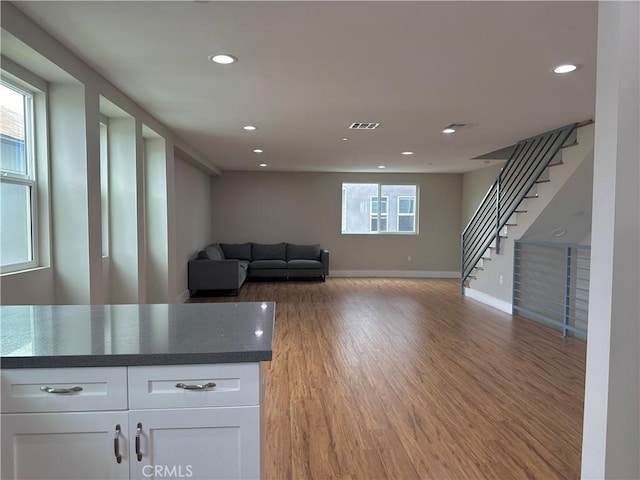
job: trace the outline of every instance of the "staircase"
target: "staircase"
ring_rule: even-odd
[[[507,236],[508,229],[516,227],[518,215],[527,214],[526,202],[535,202],[538,197],[538,189],[550,181],[550,172],[553,168],[563,165],[563,149],[577,145],[578,128],[594,123],[590,120],[586,122],[572,124],[518,142],[509,158],[485,196],[483,200],[463,232],[461,240],[461,288],[463,293],[485,268],[487,262],[502,252],[502,243]]]

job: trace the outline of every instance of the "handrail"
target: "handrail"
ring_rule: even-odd
[[[500,253],[500,233],[524,198],[554,158],[579,127],[588,124],[584,122],[580,124],[575,123],[528,138],[517,143],[505,165],[501,169],[495,180],[486,193],[471,219],[461,233],[461,288],[464,292],[464,283],[486,251],[493,243],[497,253]]]
[[[590,246],[570,243],[558,243],[528,240],[514,240],[513,300],[513,311],[531,318],[542,321],[561,329],[564,337],[570,332],[586,337],[588,321],[589,278],[581,276],[585,272],[590,272]],[[545,260],[551,257],[557,261],[552,263]]]

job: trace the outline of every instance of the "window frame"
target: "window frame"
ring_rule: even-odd
[[[399,195],[397,198],[397,219],[398,233],[412,233],[416,231],[416,209],[417,195]],[[413,217],[413,229],[410,231],[400,231],[400,217]],[[401,212],[400,204],[403,199],[411,199],[413,202],[413,212],[409,213],[405,213]]]
[[[341,234],[346,235],[419,235],[419,218],[418,214],[419,202],[419,185],[410,183],[385,183],[363,182],[341,182]],[[413,214],[405,214],[401,216],[413,216],[413,231],[400,231],[398,221],[399,215],[397,209],[394,213],[393,209],[399,207],[399,202],[395,198],[412,198],[414,210]],[[362,193],[350,198],[348,194],[349,186],[368,186],[377,188],[377,195],[366,193],[364,199]],[[413,195],[389,193],[383,191],[388,187],[413,187]],[[386,198],[386,212],[379,210],[377,214],[373,213],[373,198]],[[386,219],[386,228],[382,230],[372,230],[373,219],[377,219],[377,226],[380,226],[380,219]],[[353,225],[353,217],[354,211],[356,215],[365,215],[365,221],[359,221],[360,225]],[[357,202],[360,197],[360,203],[359,214],[352,207],[347,206],[355,200]],[[390,230],[389,218],[396,218],[395,230]],[[352,229],[358,229],[361,231],[348,231],[350,224]],[[391,202],[396,203],[393,208]]]
[[[0,170],[0,182],[3,183],[23,186],[29,189],[29,199],[28,214],[30,227],[29,232],[29,240],[30,260],[23,262],[12,263],[6,265],[0,264],[0,274],[12,273],[35,268],[40,265],[39,239],[38,184],[36,137],[36,96],[38,92],[25,82],[16,77],[9,75],[2,71],[0,77],[0,84],[24,96],[24,108],[25,112],[24,129],[25,174]]]
[[[389,195],[380,195],[380,186],[378,183],[378,196],[369,196],[370,216],[370,220],[369,225],[370,229],[370,233],[388,233],[388,229]],[[377,227],[379,227],[384,219],[384,231],[379,228],[374,231],[373,226],[374,219]],[[376,205],[380,204],[380,208],[376,207],[377,212],[374,214],[374,200],[376,200]]]

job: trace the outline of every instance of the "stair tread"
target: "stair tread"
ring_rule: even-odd
[[[550,182],[550,179],[545,179],[541,180],[538,180],[534,183],[546,183]]]
[[[562,149],[569,148],[575,146],[577,146],[579,144],[577,140],[573,142],[573,143],[561,146],[560,148]]]

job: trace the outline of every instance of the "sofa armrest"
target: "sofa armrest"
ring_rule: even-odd
[[[329,259],[330,253],[327,249],[322,249],[320,253],[320,260],[323,266],[323,270],[325,276],[329,274]]]
[[[241,279],[239,263],[239,259],[213,260],[200,260],[190,260],[188,263],[188,287],[190,291],[201,290],[217,290],[236,289],[240,287],[244,278]]]

